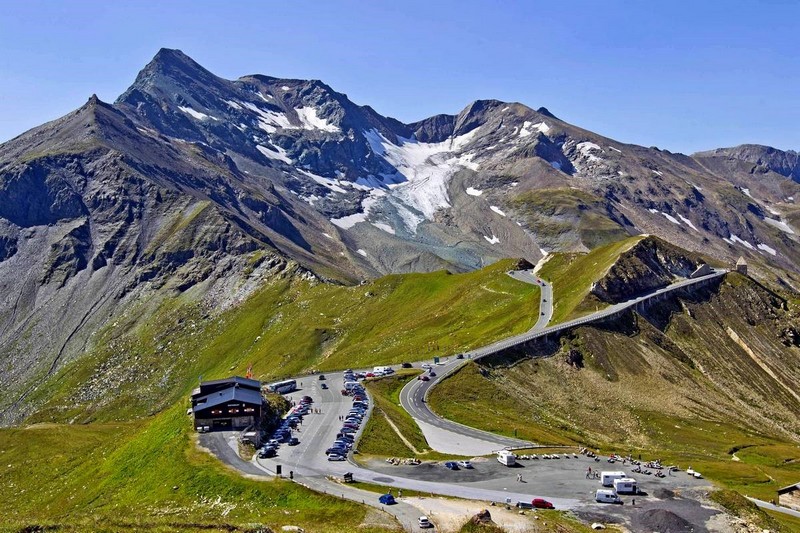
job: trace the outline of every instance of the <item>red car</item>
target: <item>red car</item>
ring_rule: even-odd
[[[554,505],[550,502],[541,498],[537,498],[532,500],[532,504],[534,508],[545,509],[554,509]]]
[[[418,375],[418,380],[424,381],[428,381],[431,379],[428,376],[424,375],[420,375],[419,377]]]

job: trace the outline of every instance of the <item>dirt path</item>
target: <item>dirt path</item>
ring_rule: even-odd
[[[416,455],[421,455],[428,452],[421,452],[415,448],[413,444],[405,437],[399,429],[387,415],[381,411],[382,416],[383,415],[387,422],[406,446]]]

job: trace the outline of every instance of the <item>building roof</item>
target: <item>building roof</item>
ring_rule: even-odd
[[[237,384],[241,386],[246,386],[260,389],[261,384],[260,381],[255,380],[246,378],[239,376],[233,376],[228,378],[209,381],[205,381],[200,383],[200,387],[231,383],[229,384]]]
[[[195,412],[219,405],[231,401],[241,401],[248,404],[261,405],[263,400],[259,391],[237,387],[231,387],[226,389],[219,391],[197,399],[197,404],[193,407],[193,411]]]
[[[796,490],[800,490],[800,482],[792,485],[786,486],[788,487],[781,488],[777,491],[779,495],[795,491]]]
[[[740,256],[737,261],[736,264],[737,266],[742,265],[747,265],[747,263],[743,256]]]

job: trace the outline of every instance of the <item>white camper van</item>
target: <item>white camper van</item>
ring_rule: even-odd
[[[636,480],[632,478],[619,478],[613,480],[613,484],[614,490],[618,493],[625,493],[636,494],[638,490],[638,486]]]
[[[507,450],[500,450],[497,455],[497,461],[506,466],[514,466],[516,462],[516,457],[511,451]]]
[[[598,489],[596,492],[596,501],[602,503],[623,503],[619,497],[614,490],[606,489]]]
[[[627,478],[627,476],[624,472],[620,471],[601,471],[601,482],[602,486],[607,487],[612,487],[615,479]]]

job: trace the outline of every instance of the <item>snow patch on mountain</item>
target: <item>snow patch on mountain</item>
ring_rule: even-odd
[[[339,181],[320,176],[306,170],[298,169],[299,172],[306,176],[311,178],[314,181],[322,185],[335,192],[342,193],[346,193],[347,191],[341,187]]]
[[[390,226],[387,224],[380,222],[372,222],[372,225],[381,230],[391,234],[393,235],[396,234],[395,229]]]
[[[788,224],[782,220],[777,220],[768,218],[764,218],[764,222],[788,234],[795,234],[794,230]]]
[[[506,216],[506,215],[501,209],[496,206],[490,206],[490,209],[494,212],[504,217]]]
[[[591,161],[600,161],[600,158],[592,153],[593,150],[598,150],[603,151],[603,149],[599,146],[592,142],[584,141],[576,145],[578,151]]]
[[[759,243],[757,246],[758,249],[765,251],[770,254],[774,256],[778,255],[777,254],[776,250],[767,245],[763,243]]]
[[[314,107],[303,107],[297,108],[295,110],[302,124],[304,129],[311,130],[321,130],[329,132],[339,132],[341,131],[339,127],[318,116],[317,111]]]
[[[276,112],[269,110],[264,110],[249,102],[240,102],[243,106],[257,114],[257,120],[259,128],[269,133],[275,132],[278,128],[287,129],[298,129],[298,127],[291,124],[285,114]]]
[[[747,248],[753,250],[754,248],[752,244],[747,241],[742,239],[736,235],[732,234],[730,236],[730,241],[734,242],[735,243],[739,243],[743,245]]]
[[[468,187],[466,190],[466,193],[471,196],[481,196],[483,193],[483,191],[476,189],[472,187]]]
[[[293,160],[287,156],[286,151],[282,148],[276,146],[276,150],[272,150],[262,145],[257,145],[256,149],[257,148],[262,154],[271,159],[278,160],[288,164],[292,164]]]
[[[491,244],[496,244],[500,242],[500,239],[493,234],[492,233],[492,237],[490,238],[486,236],[482,236]]]
[[[699,231],[697,227],[687,218],[680,214],[678,214],[678,216],[681,220],[695,231]]]
[[[666,220],[668,220],[674,224],[679,225],[680,225],[680,220],[679,222],[676,218],[669,214],[665,212],[661,212],[662,215],[668,219]]]
[[[545,134],[551,129],[544,121],[533,125],[531,121],[525,121],[522,128],[519,132],[519,137],[527,137],[533,134],[534,130]]]
[[[459,152],[472,141],[480,128],[476,128],[469,133],[437,143],[423,143],[414,139],[398,138],[398,144],[391,142],[376,130],[368,130],[364,135],[373,152],[394,168],[395,172],[383,178],[392,178],[395,184],[389,185],[390,195],[430,220],[439,209],[450,207],[450,201],[447,189],[450,177],[461,168],[477,170],[478,165],[472,161],[473,154]],[[416,232],[416,225],[409,228],[412,232]]]
[[[190,107],[180,106],[177,108],[196,119],[201,120],[211,119],[217,121],[218,119],[216,118],[195,110]]]

